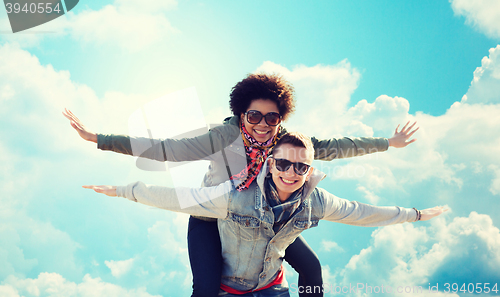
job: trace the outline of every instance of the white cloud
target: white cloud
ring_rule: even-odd
[[[0,267],[0,280],[10,275],[23,275],[45,269],[62,273],[69,276],[76,276],[82,273],[82,269],[77,263],[75,253],[81,247],[68,234],[54,227],[51,223],[39,221],[29,217],[22,211],[7,208],[0,211],[2,218],[0,225],[0,261],[2,264]],[[4,202],[2,198],[0,202]]]
[[[132,268],[134,263],[134,259],[132,257],[131,259],[119,261],[109,260],[111,261],[106,261],[104,262],[107,267],[111,270],[111,273],[114,277],[119,278],[130,271]]]
[[[335,242],[334,241],[322,240],[321,245],[321,249],[327,252],[333,251],[338,252],[344,252],[344,249],[341,247]]]
[[[69,296],[80,297],[150,297],[155,296],[159,297],[159,295],[152,295],[148,293],[145,288],[131,289],[126,289],[114,284],[104,282],[99,278],[92,278],[89,274],[85,275],[81,283],[75,283],[67,280],[57,273],[45,273],[40,274],[37,279],[10,277],[7,278],[0,287],[0,293],[3,290],[12,296],[37,297],[65,297]]]
[[[351,93],[356,87],[358,78],[347,63],[324,67],[320,66],[289,69],[269,62],[264,63],[258,70],[283,73],[296,87],[299,102],[308,102],[311,106],[299,107],[297,114],[286,126],[290,131],[297,129],[311,135],[329,137],[343,135],[370,136],[376,134],[390,137],[398,124],[417,121],[420,129],[414,137],[419,141],[404,149],[391,149],[391,153],[371,155],[352,159],[347,163],[319,162],[318,167],[334,179],[351,179],[357,181],[357,189],[370,203],[387,202],[381,193],[397,193],[398,205],[404,204],[401,200],[403,193],[413,199],[416,194],[406,193],[409,185],[419,186],[425,184],[438,185],[441,190],[432,194],[443,201],[466,185],[470,189],[478,181],[488,180],[488,174],[491,174],[490,190],[494,195],[500,191],[499,170],[494,164],[500,164],[500,136],[494,131],[500,131],[500,107],[498,98],[500,82],[498,55],[500,51],[499,47],[490,50],[490,56],[484,58],[481,66],[476,71],[470,88],[463,100],[454,104],[446,113],[440,116],[432,116],[420,112],[409,114],[409,102],[404,98],[381,95],[371,103],[363,99],[349,109],[347,104]],[[446,276],[450,279],[467,281],[476,277],[478,282],[485,282],[479,278],[497,273],[493,266],[499,264],[500,234],[488,215],[482,215],[472,212],[468,218],[458,218],[446,226],[444,219],[433,220],[431,229],[408,224],[381,229],[373,234],[373,244],[352,257],[343,270],[324,278],[330,283],[349,283],[364,282],[409,285],[440,281]],[[347,101],[333,102],[336,98],[328,96],[329,84],[335,87],[343,84],[321,79],[328,71],[340,75],[331,77],[338,81],[349,81],[345,88],[340,87],[336,91],[340,94],[346,94]],[[304,94],[320,94],[309,98],[317,98],[318,108]],[[327,107],[336,105],[336,109],[328,116],[320,115],[331,111]],[[322,243],[321,248],[335,247],[334,243]],[[466,263],[475,263],[467,270],[460,269]],[[475,271],[475,275],[455,272],[460,271]],[[316,84],[304,83],[317,78]],[[388,267],[384,271],[379,267]],[[491,197],[483,197],[486,201]]]
[[[119,9],[124,11],[128,10],[132,12],[151,13],[165,12],[172,10],[176,8],[178,4],[176,0],[157,1],[155,0],[116,0],[115,4]]]
[[[464,16],[466,19],[466,23],[471,25],[491,38],[500,38],[500,2],[493,0],[449,0],[451,3],[451,7],[456,15]]]
[[[179,31],[174,28],[163,14],[158,12],[152,13],[148,11],[134,10],[135,7],[141,6],[132,1],[122,1],[124,5],[107,5],[98,11],[88,10],[82,12],[74,15],[70,15],[68,23],[68,29],[72,37],[77,40],[92,44],[111,46],[117,46],[135,52],[148,47],[159,42]],[[133,2],[134,6],[128,7],[129,2]],[[147,8],[147,3],[143,5]]]
[[[187,221],[181,221],[176,221],[181,223],[176,225],[175,222],[165,221],[159,221],[155,223],[152,227],[148,229],[148,237],[151,243],[151,247],[159,254],[164,254],[168,252],[169,257],[178,257],[185,254],[187,251],[187,247],[184,241],[179,238],[185,237],[186,232],[181,232],[186,230],[187,225]],[[188,216],[184,215],[174,214],[178,217],[186,218]]]
[[[0,98],[2,98],[4,100],[8,100],[12,98],[15,94],[15,92],[13,88],[9,85],[4,85],[0,91]]]
[[[366,187],[362,186],[358,186],[356,189],[356,190],[361,192],[364,194],[365,198],[369,203],[373,205],[377,205],[380,199],[375,193],[367,189]]]
[[[7,297],[20,297],[17,290],[14,288],[10,286],[5,285],[0,285],[0,296]]]
[[[268,73],[276,72],[281,74],[291,82],[295,88],[297,100],[296,109],[296,113],[286,125],[289,130],[294,131],[300,127],[300,131],[307,131],[318,137],[325,137],[340,134],[341,121],[330,121],[326,123],[324,119],[335,119],[346,111],[351,95],[358,86],[360,75],[359,71],[351,66],[347,60],[344,60],[335,65],[318,65],[311,67],[299,65],[290,70],[283,66],[267,61],[257,68],[256,72],[262,71]]]
[[[85,85],[72,81],[68,71],[54,69],[51,65],[42,65],[36,57],[15,45],[6,44],[0,47],[0,91],[7,93],[9,97],[0,97],[0,112],[1,118],[0,123],[13,129],[3,130],[3,141],[10,146],[30,146],[32,150],[37,152],[56,151],[64,151],[71,147],[78,150],[84,149],[84,144],[61,113],[65,107],[72,109],[89,128],[102,130],[107,129],[116,133],[127,133],[127,117],[142,104],[152,99],[139,95],[128,95],[116,92],[106,92],[103,98],[98,98],[94,91]],[[21,133],[29,132],[30,136],[22,139],[17,136]],[[109,121],[110,115],[115,120]]]
[[[395,288],[399,286],[420,286],[428,290],[428,284],[440,283],[441,291],[447,276],[449,281],[486,282],[495,280],[500,276],[497,268],[500,263],[500,230],[494,226],[489,216],[471,212],[468,217],[457,217],[448,224],[444,218],[433,219],[430,227],[419,227],[415,224],[407,224],[391,226],[378,229],[372,234],[373,244],[353,256],[345,267],[330,277],[329,281],[346,284],[362,283],[374,286],[384,284]],[[466,264],[468,269],[463,269]]]
[[[163,42],[172,35],[179,33],[178,29],[174,28],[166,18],[165,13],[177,7],[177,0],[159,1],[117,0],[113,3],[105,6],[98,10],[84,9],[82,3],[65,15],[35,28],[13,34],[5,34],[1,37],[7,41],[25,47],[37,46],[43,39],[61,37],[69,35],[74,39],[88,44],[109,46],[127,50],[132,53],[159,43]],[[0,30],[9,31],[10,27],[7,17],[0,17]]]
[[[56,228],[51,222],[31,217],[25,209],[32,201],[33,197],[40,200],[40,194],[36,192],[41,178],[46,175],[49,169],[48,162],[42,160],[32,163],[29,157],[23,158],[18,155],[15,150],[10,150],[0,142],[0,162],[2,166],[0,170],[0,187],[2,191],[0,198],[0,218],[0,264],[0,280],[10,275],[22,276],[27,274],[46,270],[55,271],[72,277],[80,275],[82,272],[75,254],[81,247],[79,243],[73,240],[69,234]]]
[[[130,113],[151,99],[141,95],[128,95],[116,92],[108,92],[100,99],[89,87],[74,82],[67,71],[56,70],[50,65],[41,65],[36,57],[14,45],[7,44],[0,47],[0,90],[8,90],[9,98],[0,97],[0,126],[15,128],[2,130],[0,145],[0,186],[2,190],[0,215],[3,219],[0,226],[0,281],[9,275],[20,278],[46,271],[55,272],[64,277],[73,280],[80,277],[89,269],[105,274],[109,272],[103,264],[108,265],[117,282],[146,287],[154,292],[162,292],[166,285],[183,284],[172,291],[188,292],[191,282],[186,243],[187,223],[188,216],[167,213],[164,220],[152,225],[145,216],[134,221],[133,226],[140,229],[130,235],[139,237],[142,232],[145,239],[143,252],[127,249],[124,258],[134,260],[101,262],[99,255],[107,255],[110,251],[89,251],[88,246],[94,246],[95,238],[70,233],[79,230],[74,220],[60,228],[61,218],[78,209],[78,217],[89,218],[96,214],[81,206],[96,202],[101,207],[111,207],[106,200],[93,200],[95,194],[88,193],[89,202],[81,204],[79,185],[88,182],[110,182],[116,173],[124,180],[116,181],[121,183],[140,179],[159,184],[167,177],[132,170],[133,161],[117,154],[102,153],[95,149],[95,144],[86,143],[78,136],[61,114],[63,107],[70,107],[88,127],[101,132],[127,133],[127,120]],[[129,224],[130,218],[114,214],[101,217],[104,232],[112,231],[109,220],[123,227]],[[39,219],[32,218],[28,209],[33,211],[32,201],[43,207],[42,198],[51,214],[56,215]],[[147,213],[152,210],[144,208],[133,212],[132,216]],[[94,171],[97,167],[110,169],[100,172]],[[6,284],[1,290],[13,291]],[[79,182],[68,176],[84,178]],[[18,289],[20,296],[29,296]],[[78,243],[71,236],[79,239]]]
[[[481,67],[476,68],[474,72],[474,77],[467,93],[462,99],[462,102],[470,104],[482,103],[487,104],[496,104],[500,103],[500,45],[495,46],[497,47],[489,49],[489,56],[482,59],[481,63]]]
[[[490,192],[494,195],[500,195],[500,169],[498,166],[494,165],[490,165],[489,168],[491,170],[494,172],[494,175],[490,188],[489,187]]]
[[[358,180],[358,190],[364,193],[366,199],[374,203],[379,203],[380,191],[386,189],[405,191],[405,185],[412,185],[431,180],[442,182],[459,190],[464,186],[464,178],[475,178],[485,174],[481,169],[493,164],[500,164],[500,136],[492,131],[500,131],[500,105],[496,104],[500,98],[500,45],[490,50],[490,56],[484,58],[481,67],[477,69],[469,90],[462,101],[454,103],[445,114],[440,116],[433,116],[418,112],[414,115],[409,114],[409,102],[404,98],[381,95],[371,103],[365,100],[358,101],[352,108],[346,108],[350,95],[357,85],[359,74],[346,60],[334,66],[297,67],[291,70],[268,61],[257,69],[269,72],[275,71],[285,74],[296,88],[299,102],[312,102],[303,98],[315,98],[318,104],[298,109],[297,116],[292,117],[292,121],[285,124],[289,131],[299,130],[315,136],[329,138],[335,136],[372,136],[376,133],[390,138],[398,124],[404,125],[407,121],[417,121],[420,129],[413,137],[419,140],[405,149],[390,149],[389,153],[368,155],[364,157],[351,159],[349,163],[319,162],[317,166],[334,180],[343,179]],[[496,189],[496,177],[492,178],[492,192]],[[328,96],[334,93],[339,96]],[[488,105],[475,103],[489,103]]]

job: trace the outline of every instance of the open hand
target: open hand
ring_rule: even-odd
[[[70,120],[70,122],[71,126],[75,129],[84,140],[90,141],[96,143],[97,143],[97,134],[92,132],[86,128],[76,116],[69,110],[65,108],[63,112],[63,114],[66,118]]]
[[[83,188],[89,189],[93,189],[95,192],[104,194],[108,196],[115,197],[117,196],[116,191],[116,186],[104,185],[97,186],[95,185],[84,185]]]
[[[394,136],[388,139],[389,141],[389,146],[400,148],[406,147],[408,145],[416,141],[418,139],[413,139],[409,141],[408,140],[419,128],[418,126],[415,130],[411,131],[414,126],[415,126],[416,122],[414,122],[411,126],[407,127],[408,126],[410,122],[408,121],[404,127],[398,132],[399,125],[396,127]]]
[[[423,221],[429,220],[435,217],[440,215],[445,212],[449,210],[449,209],[442,206],[437,206],[435,207],[422,210],[421,211],[421,216],[420,220]]]

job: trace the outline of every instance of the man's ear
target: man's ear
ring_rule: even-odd
[[[314,170],[314,168],[312,167],[310,167],[308,172],[306,176],[306,181],[309,181],[309,179],[312,174]]]
[[[273,169],[274,159],[272,158],[268,158],[267,160],[268,164],[267,164],[269,168],[269,172],[272,173]]]

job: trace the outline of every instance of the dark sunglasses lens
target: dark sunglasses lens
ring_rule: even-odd
[[[309,167],[307,164],[301,163],[294,163],[295,172],[299,175],[304,175],[307,171]]]
[[[280,171],[287,171],[290,167],[292,163],[289,161],[285,159],[275,159],[276,161],[276,168]]]
[[[255,111],[251,110],[253,111],[247,111],[247,121],[252,124],[257,124],[261,122],[263,115],[259,111]],[[274,112],[272,112],[265,115],[265,121],[268,125],[272,126],[276,126],[280,123],[281,119],[279,114]]]
[[[288,170],[292,164],[295,172],[298,175],[303,175],[307,172],[310,167],[310,165],[302,163],[293,163],[285,159],[275,159],[276,165],[276,167],[278,170],[283,172]]]
[[[280,118],[279,114],[275,113],[268,113],[265,118],[268,125],[275,126],[280,123]]]
[[[257,124],[261,121],[262,117],[262,114],[259,112],[251,111],[247,113],[247,119],[249,123],[253,124]]]

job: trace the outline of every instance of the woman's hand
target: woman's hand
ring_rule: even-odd
[[[419,128],[418,126],[415,130],[411,131],[411,129],[415,126],[416,122],[414,122],[411,126],[407,127],[410,122],[408,121],[404,127],[398,132],[399,125],[396,127],[394,136],[393,137],[388,139],[389,141],[389,146],[400,148],[406,147],[408,145],[416,141],[418,139],[414,139],[409,141],[408,140]]]
[[[70,122],[71,126],[75,129],[84,140],[90,141],[96,143],[97,143],[97,134],[92,132],[86,128],[76,116],[69,110],[65,108],[63,112],[63,114],[66,118],[70,120]]]
[[[116,186],[104,185],[97,186],[95,185],[84,185],[83,188],[89,189],[93,189],[95,192],[104,194],[108,196],[115,197],[117,196],[116,191]]]
[[[435,217],[440,215],[445,212],[449,210],[449,209],[442,206],[437,206],[435,207],[426,209],[419,211],[421,212],[421,216],[420,221],[424,221],[429,220]]]

